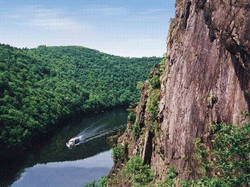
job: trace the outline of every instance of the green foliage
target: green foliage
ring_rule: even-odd
[[[157,122],[151,121],[149,122],[151,125],[150,131],[153,133],[159,133],[159,129],[160,131],[159,127],[159,123]],[[159,134],[158,138],[161,138],[159,136],[161,135]]]
[[[98,184],[96,180],[94,180],[91,182],[84,185],[84,187],[106,187],[107,185],[108,178],[106,176],[102,177],[101,177],[98,182]]]
[[[170,179],[173,179],[177,176],[175,167],[170,165],[168,168],[168,177],[166,178]]]
[[[151,114],[151,118],[152,120],[156,118],[158,114],[158,110],[159,100],[160,89],[154,89],[150,91],[150,94],[148,98],[147,109],[150,114]]]
[[[113,148],[117,146],[117,144],[118,138],[124,133],[122,131],[118,131],[118,133],[112,136],[107,137],[107,143]]]
[[[101,177],[99,180],[99,186],[102,187],[106,187],[107,186],[108,178],[106,177]]]
[[[164,57],[158,65],[158,68],[156,65],[155,68],[157,67],[157,70],[155,72],[153,77],[149,78],[149,82],[151,86],[153,89],[157,89],[160,88],[160,82],[161,84],[160,78],[163,74],[165,69],[165,64],[166,58]]]
[[[95,180],[93,180],[93,181],[84,185],[84,187],[98,187],[97,181]]]
[[[112,154],[112,158],[118,160],[119,160],[124,156],[125,152],[124,151],[124,147],[119,145],[120,146],[115,146],[113,149]]]
[[[201,171],[199,171],[203,176],[206,173],[210,172],[212,169],[210,164],[208,160],[209,155],[209,151],[206,149],[206,145],[203,143],[202,143],[200,138],[196,138],[198,139],[195,139],[195,158],[200,161],[201,168],[198,169]]]
[[[207,99],[207,100],[212,102],[213,101],[216,99],[214,95],[212,94],[208,94]]]
[[[241,127],[237,127],[230,124],[217,124],[212,128],[212,132],[217,134],[216,135],[213,141],[214,143],[214,149],[213,153],[214,153],[213,165],[215,165],[217,169],[217,173],[218,177],[222,179],[222,181],[231,186],[235,186],[248,185],[250,184],[250,123],[246,123]]]
[[[113,147],[112,155],[112,159],[113,158],[115,162],[126,162],[128,159],[128,144],[126,141],[123,146],[121,145],[120,145]]]
[[[152,77],[149,77],[149,87],[147,84],[146,91],[147,91],[149,95],[147,99],[147,104],[146,109],[149,114],[150,114],[150,120],[153,125],[153,126],[152,130],[156,130],[158,126],[153,123],[156,119],[159,111],[158,110],[159,101],[160,99],[159,94],[160,96],[160,82],[161,84],[160,78],[163,74],[165,69],[165,58],[163,58],[159,64],[155,65],[154,70],[152,70],[151,75]],[[130,123],[131,132],[137,140],[139,137],[141,132],[141,128],[142,126],[140,123],[140,118],[136,119],[136,115],[134,111],[135,110],[130,110],[130,113],[128,119]],[[140,82],[139,90],[141,90],[142,86],[142,85]],[[152,75],[153,74],[155,76],[152,76]]]
[[[136,115],[135,110],[136,104],[130,104],[128,111],[129,111],[128,119],[128,123],[129,121],[131,125],[132,124],[135,123],[136,119]]]
[[[137,84],[137,90],[140,91],[141,91],[144,83],[141,81],[140,80]]]
[[[250,116],[250,113],[249,113],[245,111],[241,111],[241,114],[245,116],[246,117]]]
[[[157,184],[157,186],[162,187],[175,187],[176,185],[175,181],[173,180],[176,178],[177,174],[174,166],[170,165],[169,164],[168,169],[167,175],[165,181],[159,181]]]
[[[209,152],[204,144],[200,140],[196,140],[196,144],[197,146],[196,150],[198,157],[200,160],[200,164],[203,169],[203,178],[193,181],[182,182],[184,186],[231,186],[235,187],[238,186],[250,186],[250,123],[246,123],[241,127],[237,127],[233,125],[229,124],[217,124],[212,127],[211,131],[214,135],[212,140],[213,144],[213,150]]]
[[[146,79],[146,75],[150,70],[153,65],[159,62],[160,58],[127,58],[110,55],[94,50],[82,47],[52,47],[40,46],[37,48],[27,50],[14,48],[7,45],[0,44],[0,144],[6,146],[26,145],[37,136],[53,130],[57,125],[60,119],[66,118],[71,115],[95,110],[99,110],[120,105],[129,105],[129,103],[134,102],[139,99],[139,93],[136,87],[138,81],[142,81]]]
[[[180,183],[182,187],[230,187],[230,186],[222,182],[221,180],[213,178],[210,178],[206,176],[202,178],[197,180],[184,181],[182,180],[178,183]]]
[[[143,159],[138,156],[132,156],[125,166],[122,171],[122,174],[128,175],[131,177],[133,186],[143,186],[147,184],[151,181],[152,181],[154,177],[154,173],[150,166],[148,165],[143,164]]]
[[[141,129],[138,121],[136,121],[132,124],[131,125],[131,133],[133,134],[136,139],[138,139],[140,135]]]
[[[135,111],[130,111],[128,116],[128,120],[130,123],[131,124],[135,123],[136,119],[136,115]]]
[[[160,86],[160,77],[158,74],[149,79],[149,82],[153,89],[154,88],[159,88]]]
[[[149,89],[149,95],[148,99],[147,108],[148,111],[151,115],[151,119],[152,121],[156,119],[157,116],[159,111],[158,110],[160,89],[160,82],[161,84],[160,78],[163,74],[165,69],[165,64],[166,58],[164,57],[158,65],[158,67],[156,66],[154,67],[158,70],[156,70],[153,77],[148,79],[151,86]]]
[[[134,137],[138,139],[141,131],[140,126],[138,120],[140,119],[136,119],[136,115],[135,110],[136,105],[130,105],[128,111],[129,111],[128,120],[129,124],[130,122],[130,128],[131,132],[134,136]]]

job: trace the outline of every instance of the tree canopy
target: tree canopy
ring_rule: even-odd
[[[161,60],[161,58],[153,57],[134,58],[114,56],[100,52],[95,50],[77,46],[70,46],[50,47],[42,46],[32,49],[20,49],[12,47],[8,45],[0,44],[0,145],[13,146],[18,144],[25,145],[31,137],[53,130],[57,124],[59,119],[78,113],[94,111],[116,106],[121,105],[129,105],[129,103],[137,101],[139,97],[139,93],[136,88],[137,82],[145,80],[151,68]]]

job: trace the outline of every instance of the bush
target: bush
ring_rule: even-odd
[[[165,70],[165,65],[166,57],[164,57],[159,64],[159,68],[160,69],[156,70],[155,75],[151,78],[149,78],[149,82],[151,86],[153,89],[157,89],[160,88],[160,82],[161,84],[160,78],[163,74]]]
[[[217,172],[218,177],[226,184],[228,184],[231,186],[235,186],[250,185],[250,123],[246,123],[241,127],[237,127],[230,124],[217,124],[211,129],[214,134],[215,132],[215,137],[212,141],[214,142],[213,159],[212,165],[215,165]]]
[[[135,123],[136,119],[136,113],[134,111],[130,111],[128,116],[128,120],[130,123],[131,124]]]
[[[203,177],[203,178],[196,180],[184,181],[180,181],[181,186],[184,187],[207,187],[205,186],[212,187],[231,187],[228,185],[224,184],[221,180],[207,177]]]
[[[158,75],[156,75],[150,79],[149,78],[149,82],[153,89],[160,88],[160,76]]]
[[[107,185],[108,178],[105,176],[106,177],[102,177],[99,179],[99,183],[100,185],[98,186],[102,187],[106,187]]]
[[[121,158],[124,157],[125,151],[123,146],[117,146],[113,148],[112,157],[114,159],[119,160],[123,159]]]
[[[131,124],[131,132],[134,136],[137,140],[138,139],[140,135],[141,129],[139,124],[140,123],[136,121],[135,123]]]
[[[241,186],[250,186],[250,123],[246,123],[241,127],[237,127],[233,125],[229,124],[218,124],[214,125],[211,129],[213,136],[211,141],[213,142],[213,150],[209,152],[204,144],[198,138],[196,141],[196,158],[200,159],[200,164],[202,169],[204,173],[202,178],[197,180],[191,181],[182,182],[182,186],[228,186],[232,187]]]
[[[116,132],[118,133],[112,136],[107,137],[107,139],[106,139],[108,144],[113,148],[117,146],[117,142],[119,137],[123,134],[123,132],[119,130],[120,131]]]
[[[98,184],[96,180],[94,180],[91,182],[84,185],[84,187],[106,187],[107,185],[108,178],[105,176],[103,177],[102,177],[97,181],[99,181]]]
[[[170,165],[168,166],[168,170],[166,178],[164,182],[161,181],[157,183],[157,186],[162,187],[175,187],[176,185],[174,179],[176,178],[177,174],[175,170],[175,167]]]
[[[94,180],[90,183],[88,183],[83,186],[85,187],[98,187],[98,183],[97,185],[96,180]]]
[[[122,172],[125,174],[129,174],[133,181],[132,182],[133,186],[142,186],[147,184],[151,181],[153,180],[154,176],[153,170],[151,169],[149,165],[144,165],[143,162],[142,158],[141,158],[138,156],[134,156],[130,158]]]
[[[148,109],[148,111],[151,115],[151,119],[153,120],[157,117],[158,113],[159,97],[160,90],[158,89],[153,89],[155,90],[151,90],[148,100],[147,111]]]

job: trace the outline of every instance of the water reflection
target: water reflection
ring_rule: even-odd
[[[81,120],[78,124],[70,125],[61,130],[62,131],[52,138],[52,142],[48,145],[44,146],[36,157],[37,158],[36,162],[41,163],[53,162],[73,160],[82,159],[92,156],[101,152],[106,151],[110,149],[106,142],[106,137],[113,132],[112,129],[117,129],[126,123],[127,116],[127,112],[123,110],[115,110],[108,112],[88,117]],[[69,139],[76,136],[83,135],[84,133],[87,138],[80,145],[73,149],[68,149],[65,144]],[[97,136],[99,132],[101,136]],[[107,130],[108,133],[103,133]]]
[[[28,156],[26,163],[21,166],[16,174],[4,178],[11,178],[6,182],[0,182],[0,186],[7,186],[7,184],[14,186],[77,186],[78,182],[82,186],[86,181],[91,182],[94,176],[98,176],[97,179],[104,174],[105,175],[108,173],[112,165],[112,161],[110,152],[105,152],[110,149],[106,142],[106,137],[112,133],[112,129],[120,129],[116,127],[126,124],[127,115],[127,111],[123,109],[115,110],[99,114],[94,114],[80,118],[76,118],[66,124],[66,126],[62,129],[38,151],[36,151]],[[72,149],[68,149],[65,144],[69,139],[82,134],[88,134],[90,137],[78,146]],[[101,156],[92,157],[102,152]],[[108,155],[108,159],[103,155],[104,153]],[[108,161],[108,166],[104,164]],[[99,159],[99,163],[98,161],[94,159]],[[13,183],[16,179],[17,181]]]
[[[126,123],[122,124],[123,125],[114,126],[110,125],[112,124],[111,122],[115,120],[115,117],[112,118],[114,119],[107,119],[107,117],[103,117],[105,118],[102,118],[85,129],[80,133],[74,137],[69,140],[66,144],[66,146],[70,149],[71,149],[83,143],[94,140],[95,139],[101,137],[117,132],[117,131],[125,129],[126,125]],[[110,121],[107,121],[108,120]],[[100,124],[102,125],[99,125]]]
[[[45,187],[43,186],[50,187],[67,187],[71,186],[78,187],[83,186],[83,185],[108,174],[111,168],[113,163],[111,159],[111,151],[107,151],[97,155],[83,160],[71,161],[60,162],[56,162],[45,164],[38,164],[31,168],[26,169],[21,178],[10,187],[26,187],[30,186],[35,187]]]

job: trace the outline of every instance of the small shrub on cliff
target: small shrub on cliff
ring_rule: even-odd
[[[112,157],[114,159],[120,160],[124,155],[124,150],[123,146],[117,146],[113,148]]]
[[[155,71],[154,76],[150,78],[149,76],[149,82],[152,88],[155,89],[160,88],[160,82],[161,84],[160,78],[163,74],[165,69],[165,65],[166,57],[164,57],[158,65],[158,69]]]
[[[153,89],[155,90],[151,90],[148,100],[147,109],[150,114],[151,114],[151,118],[154,119],[155,119],[158,113],[159,97],[160,90],[158,89]]]
[[[131,124],[135,123],[136,117],[136,113],[134,111],[130,111],[128,116],[128,120],[130,123]]]
[[[166,178],[164,182],[162,181],[157,183],[157,186],[162,187],[175,187],[176,185],[174,178],[175,179],[177,175],[177,174],[174,166],[170,165],[169,165],[167,174]]]
[[[124,133],[122,131],[118,131],[117,134],[116,134],[112,136],[107,137],[107,143],[113,148],[117,146],[117,144],[118,138]]]
[[[112,158],[113,158],[115,162],[126,162],[128,159],[128,143],[126,142],[125,141],[124,145],[120,145],[113,147]]]
[[[222,179],[223,182],[232,186],[250,185],[250,123],[246,123],[241,127],[237,127],[230,124],[217,124],[212,128],[212,132],[215,133],[215,137],[212,141],[214,142],[214,148],[213,153],[214,155],[212,164],[217,168],[217,173],[218,177]]]
[[[106,177],[101,177],[99,180],[99,186],[102,187],[106,187],[107,185],[108,178],[105,176]]]
[[[159,88],[160,86],[160,75],[155,75],[155,76],[149,79],[149,82],[153,89],[154,88]]]
[[[141,129],[138,121],[134,122],[136,123],[131,124],[131,132],[134,136],[137,140],[138,139],[140,135]]]
[[[246,117],[250,116],[250,113],[249,113],[245,111],[241,111],[240,113]]]
[[[141,81],[140,80],[137,84],[137,87],[136,87],[138,91],[142,92],[141,91],[144,83]]]
[[[227,185],[222,182],[221,180],[213,178],[205,177],[202,178],[197,180],[184,181],[180,181],[181,186],[184,187],[231,187]]]
[[[106,187],[107,185],[108,178],[106,176],[102,177],[98,180],[99,182],[98,184],[96,180],[94,180],[91,182],[84,185],[84,187]]]
[[[138,121],[137,119],[136,121],[136,114],[135,110],[136,106],[135,104],[131,104],[129,107],[128,112],[129,110],[128,121],[130,123],[130,127],[131,133],[135,136],[133,137],[138,138],[140,133],[140,127]]]
[[[246,123],[241,127],[237,127],[233,125],[229,124],[217,124],[212,127],[211,131],[214,135],[212,139],[213,145],[213,150],[209,152],[206,148],[206,146],[199,141],[195,144],[197,145],[196,152],[200,159],[200,164],[203,169],[204,173],[202,178],[198,180],[182,182],[183,186],[226,186],[230,187],[243,186],[250,186],[250,123]]]
[[[143,186],[147,184],[151,181],[153,180],[154,176],[153,170],[151,169],[149,165],[144,165],[143,162],[142,158],[138,156],[134,156],[130,158],[122,172],[123,174],[127,174],[131,177],[133,186]]]
[[[84,187],[98,187],[97,181],[95,180],[93,180],[93,181],[84,185]]]

